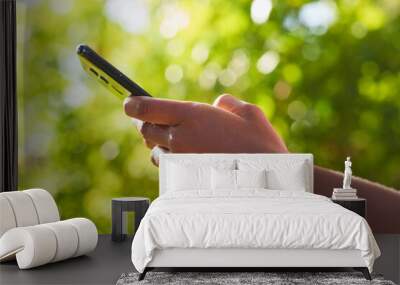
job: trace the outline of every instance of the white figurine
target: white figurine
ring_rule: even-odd
[[[350,157],[347,157],[347,160],[345,162],[345,167],[343,183],[343,189],[351,189],[351,185],[352,169],[351,170],[352,162],[350,161]]]

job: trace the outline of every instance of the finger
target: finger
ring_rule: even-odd
[[[157,99],[149,97],[139,96],[130,96],[125,99],[124,104],[124,109],[126,114],[131,117],[144,121],[156,124],[165,125],[176,125],[183,121],[186,117],[186,114],[190,113],[192,105],[192,102],[187,102],[164,99]]]
[[[247,103],[244,103],[244,102],[229,94],[223,94],[219,96],[218,97],[215,101],[214,100],[213,106],[224,109],[225,110],[230,112],[235,113],[242,107]]]
[[[233,96],[228,94],[221,95],[214,101],[213,106],[220,108],[235,114],[245,119],[254,119],[256,118],[261,119],[266,118],[260,108],[255,105],[240,100]]]
[[[146,141],[149,141],[156,145],[159,145],[163,147],[168,147],[169,145],[169,137],[170,131],[168,126],[165,126],[153,124],[145,122],[141,128],[141,132],[143,136]]]
[[[154,148],[156,145],[156,144],[148,140],[144,139],[144,142],[147,148],[148,147],[150,149]]]

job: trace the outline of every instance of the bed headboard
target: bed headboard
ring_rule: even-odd
[[[305,168],[304,172],[306,176],[305,178],[307,182],[306,189],[307,192],[313,193],[313,154],[161,154],[159,162],[159,193],[160,195],[166,192],[167,178],[167,168],[168,163],[173,162],[178,163],[184,161],[190,161],[190,163],[199,164],[208,163],[212,165],[221,162],[231,161],[237,167],[236,161],[249,162],[264,162],[269,164],[278,163],[289,163],[287,164],[304,162]]]

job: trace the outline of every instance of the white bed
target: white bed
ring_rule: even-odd
[[[363,269],[364,274],[368,279],[374,260],[381,254],[367,223],[362,217],[331,202],[328,198],[313,194],[313,159],[311,154],[165,154],[160,157],[160,197],[153,202],[141,223],[134,238],[132,246],[132,261],[137,270],[142,273],[141,279],[149,268],[160,267],[350,267]],[[264,173],[266,182],[264,186],[259,184],[263,181]]]

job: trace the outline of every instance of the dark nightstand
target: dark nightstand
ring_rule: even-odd
[[[366,218],[366,199],[362,198],[356,198],[358,199],[354,199],[342,200],[332,199],[333,202],[342,206],[343,207],[356,213],[364,218]]]
[[[112,241],[123,241],[127,236],[127,212],[135,212],[135,219],[134,223],[135,229],[134,228],[135,233],[150,204],[150,200],[148,198],[140,197],[125,197],[121,198],[112,198]]]

